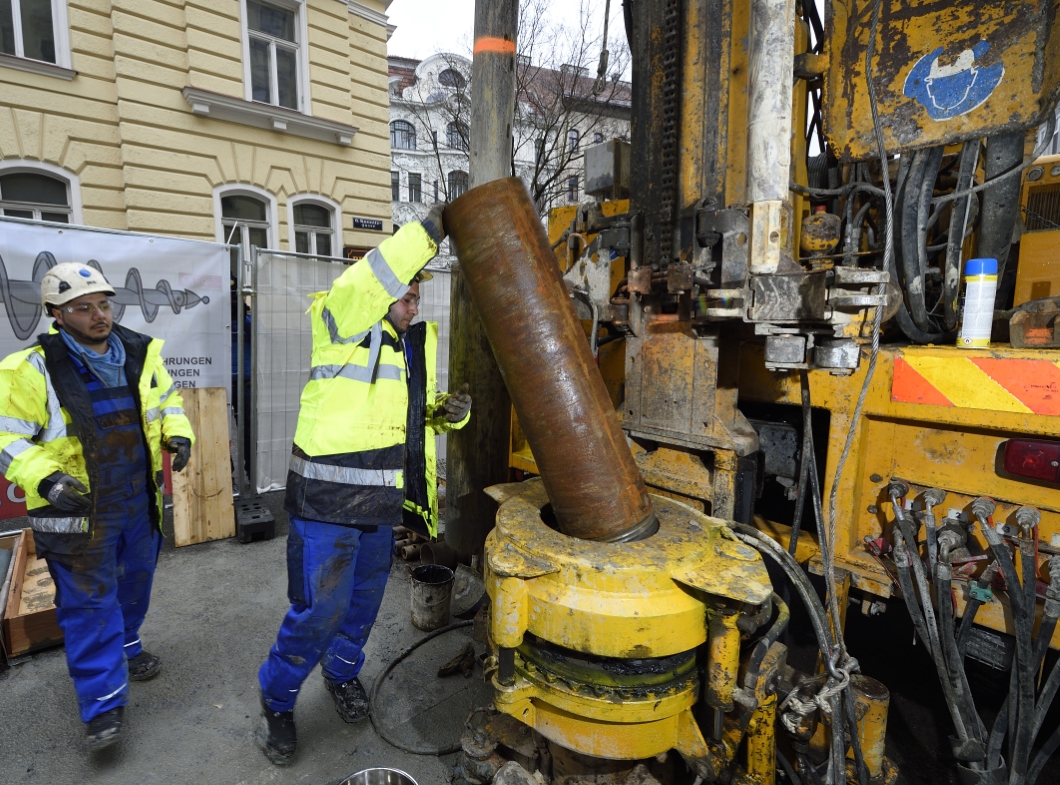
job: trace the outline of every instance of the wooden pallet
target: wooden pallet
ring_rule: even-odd
[[[235,531],[226,390],[222,388],[186,388],[181,391],[184,403],[184,408],[196,437],[189,463],[183,472],[172,474],[172,490],[175,544],[179,547],[208,541],[234,537]]]

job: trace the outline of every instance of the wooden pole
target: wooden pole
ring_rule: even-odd
[[[454,389],[467,381],[474,401],[470,421],[464,428],[447,435],[446,540],[464,559],[482,552],[486,536],[494,525],[497,504],[482,492],[485,487],[508,481],[508,455],[510,439],[510,400],[460,268],[456,264],[451,277],[451,317],[449,383]],[[518,0],[477,0],[475,10],[475,38],[471,85],[470,162],[470,187],[512,176],[514,106],[516,101],[515,62]]]

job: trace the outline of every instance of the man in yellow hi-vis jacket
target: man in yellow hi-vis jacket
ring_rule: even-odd
[[[435,208],[422,223],[409,223],[341,275],[328,292],[317,295],[311,307],[313,342],[310,378],[303,391],[288,477],[285,505],[290,522],[287,555],[289,608],[271,652],[258,673],[264,716],[258,739],[270,761],[281,765],[289,762],[297,744],[292,711],[302,683],[318,662],[339,714],[349,723],[368,715],[368,698],[357,677],[364,662],[363,649],[379,609],[390,568],[394,540],[392,526],[403,523],[431,537],[437,530],[434,435],[466,424],[472,402],[465,389],[453,395],[437,395],[435,373],[437,326],[429,323],[411,324],[418,311],[420,273],[444,237],[440,208]]]
[[[162,449],[175,453],[173,469],[180,472],[189,460],[193,435],[179,395],[159,355],[163,342],[114,324],[110,302],[114,291],[98,269],[68,262],[49,269],[41,283],[42,303],[55,322],[48,333],[39,336],[38,344],[8,356],[0,364],[0,471],[25,493],[37,553],[45,559],[56,587],[57,620],[64,633],[68,670],[74,682],[90,751],[113,744],[120,737],[129,681],[149,680],[160,671],[160,659],[144,650],[138,634],[148,608],[152,581],[162,541]]]

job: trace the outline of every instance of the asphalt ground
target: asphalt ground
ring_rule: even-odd
[[[166,783],[317,783],[331,785],[364,768],[387,765],[407,771],[421,785],[445,785],[457,755],[421,756],[398,751],[379,736],[368,721],[348,726],[336,713],[317,670],[307,679],[296,709],[300,748],[291,766],[279,768],[268,762],[253,739],[260,713],[256,675],[287,609],[285,551],[287,524],[279,493],[265,496],[276,517],[276,538],[244,545],[229,539],[176,549],[168,536],[156,576],[151,609],[141,633],[146,647],[164,660],[163,672],[153,681],[132,684],[125,736],[118,745],[96,756],[88,755],[62,647],[43,651],[12,667],[0,666],[0,785],[28,783],[63,785]],[[848,614],[847,641],[864,674],[881,680],[891,691],[887,754],[901,770],[899,783],[958,785],[948,737],[952,733],[935,670],[922,645],[914,642],[912,625],[900,601],[892,598],[884,615],[866,618],[852,605]],[[470,709],[491,701],[478,666],[473,677],[435,678],[436,668],[460,650],[471,634],[466,627],[430,641],[401,663],[383,686],[378,704],[389,728],[409,746],[436,746],[456,742]],[[410,624],[410,581],[406,563],[395,560],[379,617],[368,643],[363,681],[369,689],[388,662],[425,635]],[[971,665],[968,672],[988,726],[1007,691],[1007,676],[984,666]],[[792,603],[791,663],[804,670],[814,669],[816,650],[798,600]],[[1060,760],[1054,755],[1038,783],[1060,783]],[[1043,738],[1060,724],[1056,706],[1043,728]]]
[[[86,751],[73,688],[61,647],[43,651],[12,667],[0,666],[0,783],[56,785],[179,783],[186,784],[337,783],[365,767],[388,766],[406,771],[421,785],[442,785],[448,781],[456,754],[438,757],[409,754],[393,748],[376,733],[370,721],[347,725],[337,714],[316,668],[304,685],[295,712],[300,747],[291,765],[279,768],[268,761],[252,737],[261,720],[257,671],[273,642],[286,608],[286,518],[280,506],[282,493],[265,497],[277,518],[275,539],[243,545],[232,539],[175,549],[169,536],[158,565],[149,613],[141,632],[145,647],[163,660],[163,671],[152,681],[131,684],[124,737],[117,745],[94,756]],[[381,690],[379,704],[389,729],[410,746],[436,746],[457,742],[469,711],[491,701],[478,666],[470,679],[460,675],[438,680],[435,670],[464,647],[472,628],[466,627],[433,639],[397,666]],[[367,645],[362,681],[368,689],[389,661],[425,635],[410,625],[410,581],[406,563],[395,560],[379,616]]]

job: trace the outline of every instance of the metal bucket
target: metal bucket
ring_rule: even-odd
[[[415,568],[412,572],[411,595],[411,609],[413,625],[419,629],[428,631],[444,627],[448,622],[455,573],[450,568],[437,564],[426,564]]]
[[[366,769],[356,773],[341,782],[340,785],[418,785],[412,777],[403,771],[391,768],[380,767]]]

